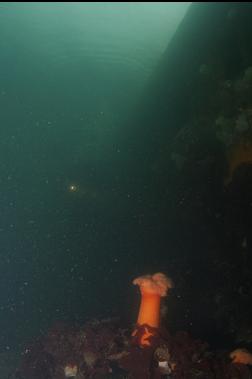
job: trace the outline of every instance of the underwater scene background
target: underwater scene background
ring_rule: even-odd
[[[1,301],[0,366],[3,378],[29,379],[94,378],[250,378],[252,344],[251,299],[252,291],[251,266],[252,62],[252,6],[248,3],[40,3],[17,3],[1,2],[0,7],[0,177]],[[160,272],[164,273],[167,286],[160,312],[161,327],[150,329],[150,346],[143,348],[142,338],[146,332],[138,319],[139,295],[132,283],[142,285],[142,275],[148,274],[148,286],[160,285]]]

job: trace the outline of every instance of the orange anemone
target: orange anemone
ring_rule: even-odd
[[[154,336],[156,331],[159,327],[160,317],[160,307],[161,297],[165,297],[169,289],[173,287],[173,284],[170,278],[165,275],[161,273],[157,273],[153,275],[148,275],[137,277],[132,284],[139,285],[140,289],[141,297],[141,302],[137,322],[137,326],[132,335],[136,336],[140,327],[141,331],[141,336],[138,342],[140,346],[150,346],[151,344],[149,338]]]
[[[248,365],[252,365],[252,354],[246,349],[238,348],[230,353],[230,358],[231,358],[233,363],[236,363]]]
[[[231,149],[228,154],[228,160],[229,170],[228,175],[225,180],[225,184],[227,185],[228,184],[232,181],[235,170],[239,167],[244,164],[248,165],[252,165],[252,143],[251,143],[247,141],[242,141],[239,143],[234,145]]]

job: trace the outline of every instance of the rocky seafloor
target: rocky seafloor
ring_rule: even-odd
[[[9,378],[22,379],[62,379],[66,378],[85,379],[113,378],[118,379],[122,378],[149,379],[169,378],[180,379],[201,378],[208,379],[248,379],[252,377],[252,371],[249,364],[235,363],[230,357],[231,350],[212,351],[206,342],[194,339],[186,332],[181,331],[172,335],[165,329],[160,329],[152,339],[149,347],[139,347],[136,337],[131,337],[131,330],[121,327],[119,320],[91,320],[82,326],[71,326],[61,323],[57,324],[49,330],[47,334],[39,337],[29,345],[25,347],[21,355],[21,364]],[[143,326],[138,329],[138,337],[143,331]]]

